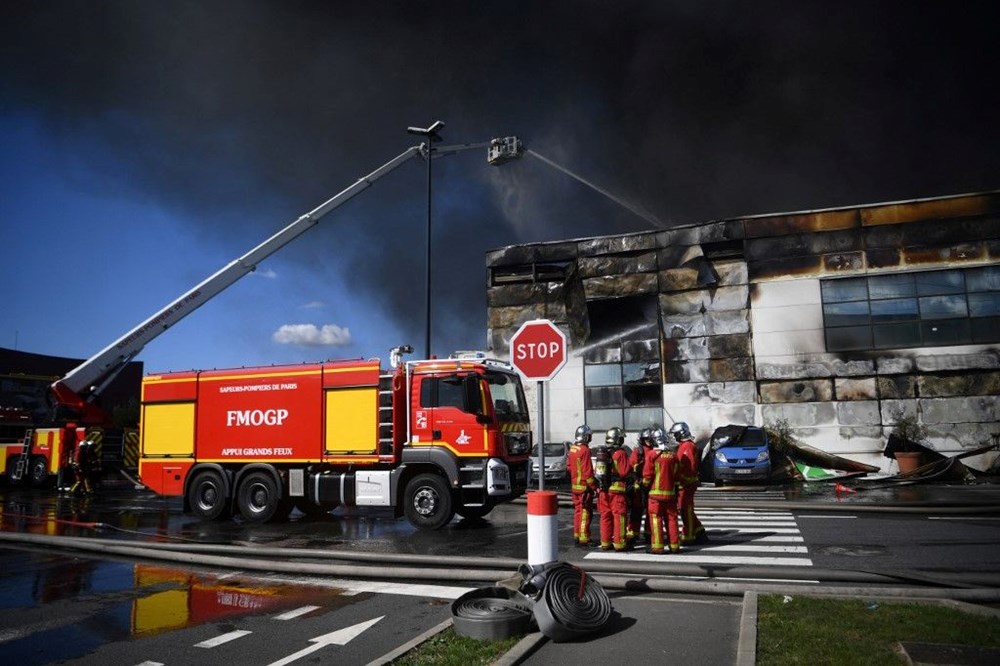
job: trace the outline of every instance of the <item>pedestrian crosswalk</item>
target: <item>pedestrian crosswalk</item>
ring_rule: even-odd
[[[710,539],[707,543],[683,547],[680,553],[670,555],[654,555],[639,549],[620,553],[603,551],[590,553],[585,557],[589,560],[668,561],[682,563],[731,565],[760,565],[809,567],[813,564],[793,514],[788,511],[760,511],[733,509],[700,508],[696,511]]]

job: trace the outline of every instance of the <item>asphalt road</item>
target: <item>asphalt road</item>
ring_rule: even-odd
[[[449,603],[467,588],[460,585],[418,585],[293,577],[57,553],[40,549],[2,548],[0,556],[0,636],[5,662],[23,665],[56,663],[209,664],[232,662],[274,664],[318,659],[340,664],[365,664],[450,617]],[[806,576],[810,567],[897,573],[904,570],[925,577],[988,574],[1000,570],[1000,519],[997,486],[833,493],[831,488],[807,489],[746,488],[699,492],[700,514],[712,541],[669,558],[670,562],[706,563],[718,569],[742,563],[798,569]],[[180,504],[119,484],[92,498],[59,497],[51,491],[0,487],[3,530],[37,534],[248,545],[434,555],[526,558],[528,539],[524,504],[501,506],[483,521],[456,520],[439,532],[422,532],[384,511],[339,511],[317,520],[295,515],[290,522],[253,526],[234,521],[202,523],[180,512]],[[571,548],[569,510],[559,511],[560,558],[569,561],[666,561],[642,552],[604,553]],[[690,603],[709,616],[716,612],[730,634],[735,611],[711,604],[699,608],[696,597]],[[616,603],[624,616],[641,624],[641,603],[623,596]],[[901,504],[919,511],[898,513],[869,511],[880,503]],[[971,506],[966,510],[950,507],[956,501]]]

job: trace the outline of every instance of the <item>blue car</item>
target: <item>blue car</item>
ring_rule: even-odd
[[[713,434],[710,443],[710,453],[713,457],[713,472],[716,485],[737,481],[765,481],[771,476],[771,459],[769,442],[765,429],[755,426],[738,426],[730,425],[718,428]]]

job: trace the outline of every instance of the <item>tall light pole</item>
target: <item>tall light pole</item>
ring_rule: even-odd
[[[432,143],[441,141],[438,131],[446,125],[439,119],[426,128],[412,127],[407,127],[407,133],[427,137],[427,141],[422,146],[427,164],[427,213],[426,236],[426,278],[425,287],[426,295],[425,318],[425,359],[431,357],[431,296],[432,238]]]

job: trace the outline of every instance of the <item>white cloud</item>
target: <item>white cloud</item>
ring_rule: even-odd
[[[305,309],[322,309],[328,306],[322,301],[310,301],[301,306]]]
[[[278,275],[273,269],[268,268],[262,270],[258,269],[252,272],[252,274],[261,277],[268,279],[276,279]]]
[[[280,344],[289,344],[309,347],[332,346],[344,346],[351,343],[351,336],[348,328],[332,324],[326,324],[320,328],[313,324],[284,324],[272,336],[273,341]]]

